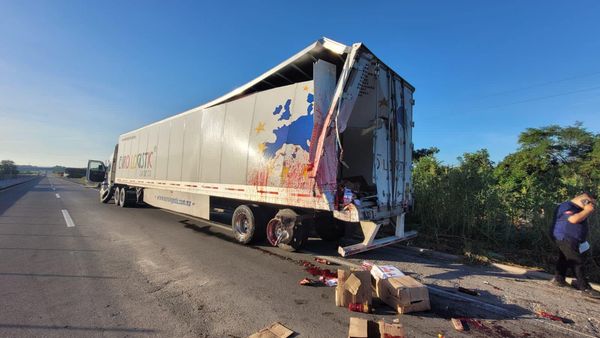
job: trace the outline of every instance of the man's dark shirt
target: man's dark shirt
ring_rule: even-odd
[[[579,223],[572,223],[568,221],[569,217],[584,210],[570,201],[566,201],[559,205],[557,210],[556,221],[553,232],[554,236],[557,240],[562,240],[566,239],[570,240],[574,240],[580,243],[585,242],[588,234],[588,228],[587,219]]]

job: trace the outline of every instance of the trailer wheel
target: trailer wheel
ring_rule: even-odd
[[[126,189],[127,188],[123,187],[120,189],[119,196],[119,206],[123,208],[126,207],[128,207],[128,205],[126,197]]]
[[[287,251],[295,251],[299,249],[304,245],[308,238],[308,230],[306,225],[301,223],[297,213],[290,209],[282,209],[277,214],[267,225],[267,238],[271,245],[276,246]]]
[[[257,228],[256,220],[254,214],[252,210],[249,206],[245,205],[239,205],[234,211],[232,218],[232,229],[234,233],[235,238],[239,243],[246,244],[250,243],[254,238]]]
[[[114,202],[116,206],[120,206],[120,199],[121,189],[119,187],[115,187],[114,190]]]
[[[128,189],[126,187],[122,187],[120,191],[119,199],[120,203],[120,206],[125,208],[130,207],[134,204],[135,200],[135,195],[136,195],[134,190]]]
[[[100,201],[103,203],[108,203],[113,196],[114,190],[110,185],[106,184],[107,185],[103,184],[102,183],[101,188],[99,193],[100,197]]]
[[[343,237],[345,232],[345,224],[341,221],[334,218],[327,218],[322,220],[318,220],[315,224],[315,230],[321,239],[325,241],[329,241],[333,242],[337,241]]]

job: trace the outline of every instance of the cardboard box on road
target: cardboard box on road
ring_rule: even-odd
[[[336,306],[343,307],[347,307],[351,303],[358,303],[362,304],[367,303],[370,305],[372,304],[372,297],[371,276],[370,272],[361,270],[351,271],[339,269],[338,272],[338,284],[336,287],[336,296],[335,298]]]
[[[280,324],[282,323],[276,322],[263,329],[258,332],[251,335],[247,338],[286,338],[291,336],[295,332]]]
[[[377,323],[366,319],[351,317],[350,320],[348,338],[382,338],[397,337],[401,338],[406,336],[402,324],[392,324],[381,321]]]
[[[395,277],[401,277],[406,275],[403,273],[397,268],[393,266],[389,265],[373,265],[370,271],[374,278],[381,279],[385,279]]]
[[[430,310],[429,294],[426,286],[409,276],[398,277],[383,279],[374,278],[376,293],[379,298],[388,305],[397,310],[398,313],[403,314],[413,312],[425,311]]]

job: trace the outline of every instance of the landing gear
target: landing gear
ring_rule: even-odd
[[[276,246],[288,251],[295,251],[301,248],[308,239],[308,231],[307,226],[303,225],[301,221],[301,217],[294,211],[290,209],[282,209],[276,214],[274,218],[268,222],[266,232],[268,241],[271,245]]]

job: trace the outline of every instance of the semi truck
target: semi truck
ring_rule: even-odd
[[[339,255],[346,256],[399,242],[416,236],[416,232],[404,230],[404,219],[413,202],[411,185],[413,110],[415,88],[372,53],[362,42],[346,45],[327,38],[321,38],[288,59],[246,84],[218,98],[192,109],[121,135],[110,159],[106,162],[95,160],[88,161],[87,178],[100,183],[100,201],[126,208],[141,203],[209,220],[216,210],[232,210],[231,227],[236,241],[243,244],[266,238],[271,245],[294,251],[305,244],[312,228],[324,240],[338,240],[347,228],[360,227],[364,238],[360,243],[338,248]],[[377,236],[382,227],[390,227],[389,236]]]

